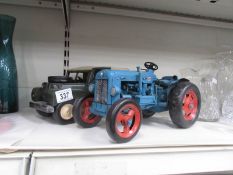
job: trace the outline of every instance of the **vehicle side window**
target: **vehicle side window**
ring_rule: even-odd
[[[92,70],[88,75],[88,78],[86,79],[90,82],[87,83],[92,83],[94,81],[95,77],[95,75],[102,69],[96,69]]]
[[[69,77],[73,79],[71,80],[75,80],[76,76],[76,74],[74,73],[69,73]]]
[[[87,83],[90,83],[94,80],[95,76],[94,78],[95,73],[93,72],[94,71],[90,72],[88,76],[89,76],[88,79],[89,82]]]
[[[87,80],[88,73],[80,72],[79,71],[76,75],[75,80],[76,82],[81,83],[85,83]]]

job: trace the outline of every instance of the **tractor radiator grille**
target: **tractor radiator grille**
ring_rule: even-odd
[[[97,85],[96,90],[96,102],[104,104],[108,103],[107,102],[107,97],[108,81],[106,80],[97,80],[97,84],[95,85]]]

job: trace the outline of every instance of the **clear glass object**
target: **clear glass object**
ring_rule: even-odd
[[[201,78],[200,85],[201,89],[202,103],[202,110],[201,110],[199,119],[205,121],[218,121],[220,118],[220,105],[218,97],[218,83],[216,78],[211,75],[207,75],[207,76]]]
[[[218,85],[219,94],[221,103],[223,103],[224,99],[228,96],[233,89],[233,53],[231,52],[228,52],[224,53],[220,53],[216,56],[218,56],[218,60],[219,70],[217,75]]]
[[[228,94],[230,95],[226,96],[227,97],[223,100],[222,107],[222,112],[223,120],[224,120],[228,121],[233,122],[233,106],[232,108],[233,102],[233,91],[230,91],[232,92]]]
[[[221,104],[221,111],[222,119],[227,121],[229,122],[233,122],[233,82],[233,53],[231,50],[230,52],[220,53],[216,56],[218,56],[218,60],[219,70],[217,76],[218,84],[219,100]]]
[[[0,13],[0,114],[7,113],[15,112],[18,111],[18,97],[17,72],[15,59],[13,50],[12,41],[13,34],[16,21],[17,20],[13,17],[6,15],[1,15]]]
[[[216,121],[220,119],[224,120],[228,122],[233,122],[233,51],[228,51],[230,52],[218,53],[211,63],[204,65],[200,66],[196,69],[191,68],[182,70],[181,73],[184,77],[189,79],[196,84],[199,88],[201,93],[202,105],[199,119],[206,121]]]

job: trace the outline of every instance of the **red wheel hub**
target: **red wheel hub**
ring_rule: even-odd
[[[196,116],[198,109],[198,99],[196,94],[193,90],[189,90],[185,95],[183,101],[183,107],[182,105],[183,115],[185,120],[193,120]]]
[[[91,114],[90,109],[91,105],[93,101],[93,98],[89,97],[91,98],[85,98],[87,99],[83,100],[81,108],[82,109],[81,112],[81,117],[82,121],[86,123],[91,124],[97,121],[99,117],[100,116],[96,116],[93,114]]]
[[[124,106],[118,111],[116,118],[116,122],[115,125],[116,131],[119,136],[123,138],[128,138],[130,137],[139,129],[141,117],[140,115],[141,115],[139,110],[138,107],[133,104],[128,104]]]

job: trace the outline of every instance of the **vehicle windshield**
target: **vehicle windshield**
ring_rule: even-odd
[[[74,81],[79,83],[83,83],[87,82],[88,72],[71,72],[69,73],[69,77],[71,77]]]

